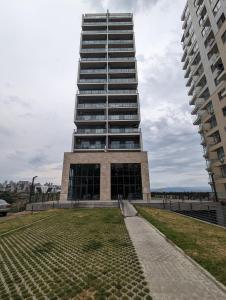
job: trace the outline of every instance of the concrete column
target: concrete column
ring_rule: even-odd
[[[68,195],[69,177],[70,165],[70,161],[68,157],[67,158],[67,153],[64,154],[63,170],[62,175],[61,188],[60,201],[67,201]]]
[[[100,184],[100,201],[111,201],[111,164],[105,160],[101,164]]]

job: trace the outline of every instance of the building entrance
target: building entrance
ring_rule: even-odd
[[[134,163],[131,163],[127,164],[111,164],[111,196],[112,200],[122,199],[131,200],[141,200],[142,198],[142,187],[141,170],[141,166],[139,163],[133,164]]]

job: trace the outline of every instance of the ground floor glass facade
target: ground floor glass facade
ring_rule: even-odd
[[[70,169],[69,178],[69,184],[68,199],[71,200],[99,200],[100,198],[100,164],[74,164],[76,165],[71,165]]]

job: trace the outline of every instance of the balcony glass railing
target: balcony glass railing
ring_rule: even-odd
[[[115,134],[120,133],[138,133],[141,131],[137,128],[110,128],[109,131],[111,133],[117,133]]]
[[[133,25],[133,22],[109,22],[108,25]]]
[[[114,33],[112,34],[117,33],[123,34],[126,33],[133,33],[133,30],[109,30],[108,33]]]
[[[137,94],[138,93],[137,90],[108,90],[108,93],[111,94]]]
[[[108,48],[109,52],[114,52],[129,51],[134,51],[134,48]]]
[[[87,109],[91,108],[98,109],[102,109],[106,108],[106,104],[102,103],[96,103],[98,104],[93,103],[95,104],[85,103],[87,104],[78,104],[78,109]]]
[[[92,58],[81,58],[80,61],[106,61],[107,58],[105,57],[101,58],[95,57],[97,58],[90,57]]]
[[[131,73],[134,72],[132,73],[136,72],[136,70],[131,68],[132,69],[109,69],[109,73]]]
[[[104,115],[80,115],[79,117],[78,115],[76,119],[79,120],[86,120],[84,121],[91,120],[105,120],[106,118],[106,116]]]
[[[138,120],[138,115],[109,115],[109,120]]]
[[[105,22],[83,22],[82,26],[90,26],[101,25],[105,26],[108,24]]]
[[[104,149],[106,145],[104,144],[93,144],[89,145],[85,144],[80,144],[82,145],[75,145],[75,149],[85,149],[89,150],[90,148],[90,150],[95,149]]]
[[[136,108],[138,107],[137,103],[109,103],[109,108]]]
[[[111,61],[135,61],[135,58],[133,57],[109,57],[108,60]]]
[[[104,48],[97,48],[99,49],[93,48],[89,48],[91,49],[81,49],[80,52],[85,53],[99,53],[106,52],[106,49]]]
[[[129,144],[110,144],[110,147],[108,148],[113,149],[140,149],[140,145],[138,144],[131,144],[127,143]]]
[[[109,83],[136,83],[137,81],[137,79],[135,78],[130,78],[128,79],[122,78],[118,79],[109,79]]]
[[[82,44],[85,45],[89,45],[92,44],[90,45],[95,44],[106,44],[107,41],[105,40],[90,40],[88,41],[82,41]]]
[[[105,83],[108,81],[105,79],[82,79],[78,80],[78,83]]]
[[[78,94],[106,94],[106,90],[80,90],[79,89]]]
[[[88,128],[84,129],[78,129],[77,132],[74,133],[81,134],[102,134],[106,133],[106,129],[93,129]]]
[[[108,32],[105,30],[85,30],[81,32],[84,34],[103,34]]]
[[[108,44],[133,44],[134,42],[134,40],[108,40]]]
[[[89,73],[87,74],[91,73],[89,74],[96,73],[103,73],[107,72],[107,69],[87,69],[83,70],[80,70],[80,74],[86,74]]]

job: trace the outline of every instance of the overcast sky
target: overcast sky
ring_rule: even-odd
[[[144,149],[149,151],[151,186],[155,188],[167,186],[207,186],[208,180],[197,128],[193,126],[185,82],[181,68],[181,59],[182,51],[180,41],[182,32],[180,19],[186,0],[108,0],[0,0],[0,151],[0,181],[9,180],[30,180],[32,176],[38,175],[40,182],[51,181],[60,184],[63,156],[63,152],[71,150],[72,131],[74,127],[73,120],[73,114],[76,89],[77,64],[79,56],[79,48],[82,13],[105,12],[107,8],[112,12],[134,12],[135,33],[139,78],[139,85]]]

